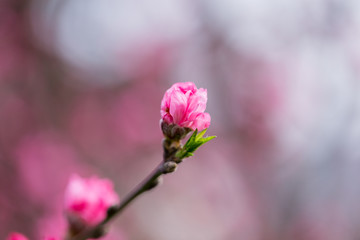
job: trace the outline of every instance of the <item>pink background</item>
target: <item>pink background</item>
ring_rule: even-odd
[[[34,240],[46,235],[62,236],[66,224],[62,211],[64,190],[70,175],[75,172],[84,177],[95,175],[112,179],[120,196],[124,196],[161,161],[160,102],[164,93],[175,81],[194,81],[198,87],[208,88],[208,111],[213,118],[208,133],[218,137],[197,151],[194,157],[185,161],[175,174],[165,176],[162,186],[140,197],[113,223],[108,239],[155,240],[286,240],[336,240],[359,239],[360,163],[360,2],[355,0],[208,0],[152,0],[76,0],[0,0],[0,240],[11,231],[22,232]]]

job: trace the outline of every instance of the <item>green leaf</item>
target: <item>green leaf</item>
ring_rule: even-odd
[[[207,129],[204,130],[199,133],[198,134],[198,130],[196,129],[183,147],[176,153],[176,157],[180,159],[186,158],[192,156],[193,156],[194,152],[202,145],[211,140],[215,138],[217,136],[210,136],[203,138],[204,134],[205,134]]]
[[[196,137],[198,132],[198,130],[196,129],[186,143],[185,146],[188,145],[189,145],[195,142],[196,141]]]
[[[205,129],[202,131],[198,134],[197,133],[196,140],[197,140],[201,139],[205,133],[206,133],[207,129]]]
[[[201,139],[203,143],[203,144],[217,137],[215,136],[209,136],[205,138],[203,138]]]

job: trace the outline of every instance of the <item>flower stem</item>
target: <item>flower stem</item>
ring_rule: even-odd
[[[118,214],[135,199],[140,195],[145,192],[157,186],[158,184],[158,179],[164,172],[164,165],[162,162],[157,168],[138,185],[133,191],[129,193],[119,205],[112,208],[108,211],[108,214],[106,218],[102,223],[104,224],[110,221],[114,216]]]

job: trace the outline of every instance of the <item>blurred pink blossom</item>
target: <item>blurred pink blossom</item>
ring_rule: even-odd
[[[118,203],[119,198],[113,188],[113,185],[111,181],[107,179],[100,179],[95,176],[87,179],[86,178],[82,178],[74,174],[70,179],[70,180],[65,193],[65,210],[69,219],[81,222],[88,225],[95,225],[103,220],[106,216],[108,208]]]
[[[176,124],[182,127],[190,128],[194,130],[197,129],[200,131],[209,127],[211,119],[209,114],[204,112],[206,108],[207,98],[207,90],[202,88],[198,89],[197,88],[194,83],[191,82],[175,83],[171,88],[167,90],[162,100],[161,105],[161,116],[163,121],[169,124]]]
[[[28,238],[27,238],[23,235],[19,233],[13,232],[14,233],[10,233],[7,238],[6,240],[28,240]]]

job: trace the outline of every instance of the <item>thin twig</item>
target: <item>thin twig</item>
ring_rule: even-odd
[[[135,199],[140,195],[145,192],[157,186],[159,182],[159,177],[164,174],[170,173],[175,171],[177,167],[177,160],[178,160],[175,156],[176,152],[180,149],[181,145],[180,143],[180,139],[169,139],[165,138],[163,142],[164,160],[136,187],[129,193],[119,205],[109,208],[106,217],[102,222],[95,226],[84,230],[74,235],[68,236],[65,240],[85,240],[91,238],[98,238],[104,235],[105,225],[109,222],[124,209]]]

